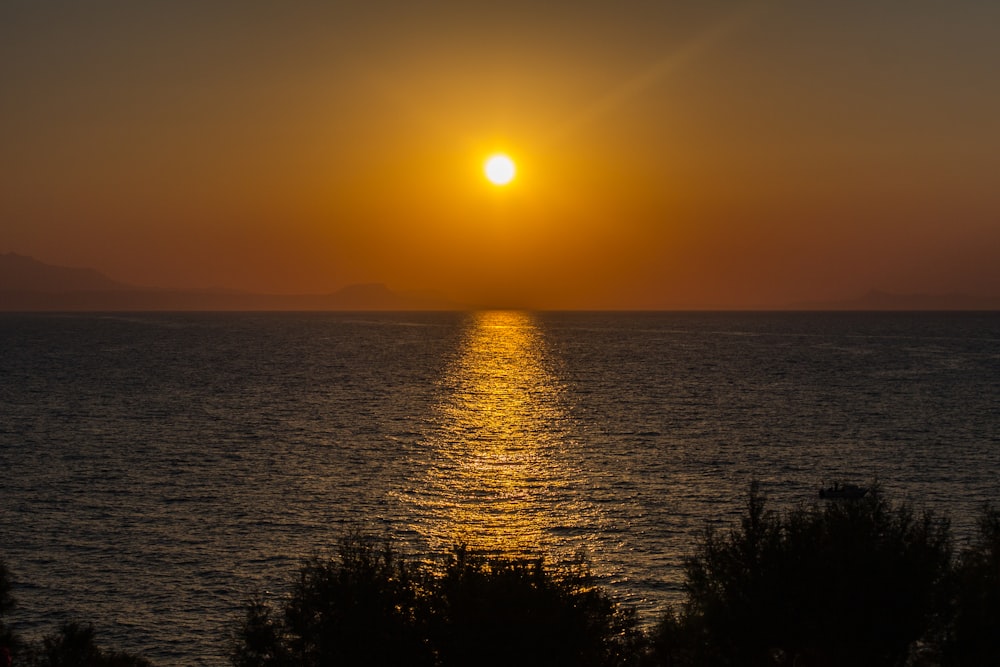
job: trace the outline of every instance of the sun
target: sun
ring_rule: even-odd
[[[487,159],[484,164],[484,170],[486,178],[495,185],[500,186],[506,185],[512,181],[516,172],[516,168],[514,163],[511,158],[504,154],[494,154]]]

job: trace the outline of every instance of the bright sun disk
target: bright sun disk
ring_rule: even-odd
[[[508,156],[501,154],[496,154],[487,159],[484,165],[484,169],[486,177],[490,182],[496,185],[505,185],[512,181],[515,175],[516,169],[513,161]]]

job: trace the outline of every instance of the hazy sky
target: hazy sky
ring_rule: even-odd
[[[466,303],[536,307],[741,307],[857,296],[869,290],[1000,295],[1000,2],[964,0],[728,2],[425,2],[0,0],[0,252],[16,251],[51,263],[99,268],[118,280],[156,286],[215,286],[273,292],[327,292],[357,282],[384,282],[394,289],[433,289]],[[499,189],[482,178],[482,161],[498,149],[510,153],[520,170],[514,183]]]

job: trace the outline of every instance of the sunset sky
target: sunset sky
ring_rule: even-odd
[[[4,0],[0,5],[0,252],[19,252],[53,264],[94,267],[121,281],[150,286],[232,288],[279,293],[325,293],[353,283],[382,282],[395,290],[435,290],[460,303],[545,308],[753,307],[859,296],[869,290],[1000,295],[1000,1],[602,2],[154,1]],[[506,152],[517,165],[516,179],[502,188],[485,180],[482,163],[494,152]]]

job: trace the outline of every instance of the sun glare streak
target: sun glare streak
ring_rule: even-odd
[[[766,3],[760,2],[737,10],[688,41],[675,51],[656,61],[604,95],[567,120],[550,134],[550,142],[555,143],[564,140],[658,84],[669,75],[700,56],[748,22],[750,18],[758,14]]]
[[[569,557],[585,544],[584,536],[597,529],[598,512],[580,497],[581,472],[565,456],[575,437],[570,417],[562,404],[562,386],[551,370],[542,337],[531,316],[523,312],[495,311],[474,315],[459,355],[442,382],[443,400],[426,445],[435,449],[434,462],[409,499],[416,507],[414,514],[422,517],[412,528],[415,533],[429,536],[432,550],[439,552],[460,540],[473,548],[510,555],[560,554]]]

